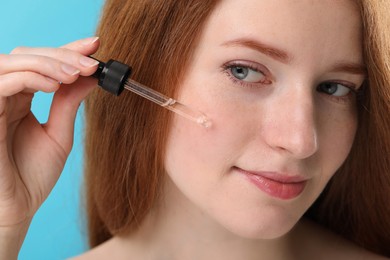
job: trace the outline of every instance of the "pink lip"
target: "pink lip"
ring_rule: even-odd
[[[307,180],[300,176],[291,176],[278,173],[274,172],[261,172],[247,171],[237,167],[234,167],[235,170],[244,175],[258,188],[269,195],[277,198],[286,200],[295,198],[302,193],[305,187]]]

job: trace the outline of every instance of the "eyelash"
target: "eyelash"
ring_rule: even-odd
[[[261,85],[267,85],[272,83],[272,80],[266,78],[269,73],[268,73],[263,70],[265,69],[258,68],[260,67],[256,65],[248,62],[240,61],[233,61],[235,62],[230,62],[225,64],[222,66],[222,70],[234,84],[236,84],[240,86],[252,88],[253,87],[259,87],[259,83]],[[231,69],[235,67],[239,67],[246,68],[259,73],[263,74],[265,78],[264,80],[257,82],[247,82],[243,80],[241,80],[232,75]]]
[[[317,86],[316,89],[320,94],[326,95],[326,97],[331,99],[331,100],[336,102],[339,103],[345,103],[350,101],[355,98],[356,100],[359,95],[360,89],[356,89],[356,87],[352,86],[351,85],[344,82],[336,81],[326,81],[324,82],[319,83],[322,84],[327,84],[325,83],[337,84],[341,85],[344,87],[349,89],[351,91],[346,95],[342,96],[338,96],[330,95],[324,92],[320,92],[318,89],[320,85]]]
[[[264,69],[260,69],[259,66],[255,65],[255,64],[243,61],[232,61],[234,62],[229,62],[223,65],[222,68],[223,71],[233,83],[240,86],[247,87],[251,88],[256,87],[258,88],[260,83],[260,86],[272,84],[272,80],[267,78],[268,74]],[[339,84],[349,89],[351,92],[344,96],[336,96],[327,94],[318,90],[319,84],[316,88],[316,91],[326,96],[332,100],[339,103],[344,103],[348,102],[354,98],[358,98],[360,95],[360,89],[357,89],[353,86],[344,82],[334,81],[327,81],[319,83],[321,84],[328,83]],[[235,67],[239,67],[246,68],[264,75],[265,79],[261,81],[257,82],[248,82],[239,79],[232,75],[231,70]]]

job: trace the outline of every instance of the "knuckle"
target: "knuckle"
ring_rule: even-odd
[[[56,70],[58,70],[59,65],[59,61],[56,60],[48,57],[42,56],[38,56],[37,54],[32,61],[35,67],[38,68],[42,75],[54,75],[56,74]]]
[[[32,72],[24,71],[23,72],[15,73],[12,76],[15,83],[19,84],[20,87],[18,88],[21,90],[29,88],[32,83],[33,85],[36,81],[37,83],[37,77],[38,75]]]
[[[62,48],[57,48],[56,50],[60,56],[66,57],[70,55],[71,53],[68,49]]]
[[[25,71],[15,74],[14,75],[14,79],[20,81],[24,88],[28,87],[26,85],[27,82],[32,81],[32,73],[30,72]]]
[[[53,67],[53,65],[50,58],[47,57],[39,55],[36,55],[34,58],[35,67],[36,65],[38,68],[42,68],[43,66],[47,69],[49,69]]]
[[[62,48],[56,48],[55,51],[55,56],[64,61],[66,60],[68,62],[72,63],[76,54],[75,52],[68,49]]]
[[[31,76],[29,72],[20,72],[18,73],[13,73],[9,74],[9,81],[11,81],[15,84],[12,85],[18,85],[21,87],[16,87],[21,90],[27,88],[27,82],[31,81]]]

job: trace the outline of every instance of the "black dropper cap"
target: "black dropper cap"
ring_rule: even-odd
[[[106,63],[100,61],[94,58],[92,58],[100,62],[96,71],[92,76],[98,79],[98,85],[100,86],[105,90],[117,96],[120,95],[124,88],[127,79],[131,74],[132,68],[127,65],[117,61],[111,59]]]

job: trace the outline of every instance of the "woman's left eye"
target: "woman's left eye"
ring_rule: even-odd
[[[351,88],[339,83],[335,82],[326,82],[319,84],[317,87],[317,91],[321,92],[325,94],[337,97],[342,97],[346,96],[352,92],[350,91],[354,91]]]

